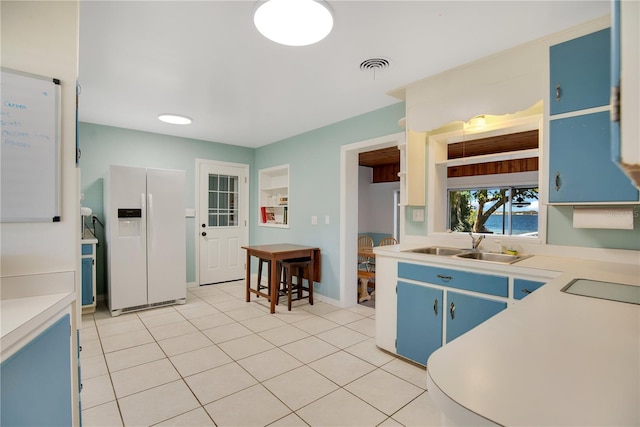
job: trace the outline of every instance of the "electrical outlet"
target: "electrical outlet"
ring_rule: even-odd
[[[413,212],[413,221],[416,222],[424,222],[424,209],[414,209]]]
[[[326,215],[325,218],[325,224],[328,225],[330,224],[330,219],[329,215]]]

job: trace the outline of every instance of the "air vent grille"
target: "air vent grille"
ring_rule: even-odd
[[[363,61],[360,65],[360,69],[363,71],[373,71],[375,72],[384,70],[390,67],[390,63],[389,59],[382,57],[377,57],[375,58],[370,58]]]

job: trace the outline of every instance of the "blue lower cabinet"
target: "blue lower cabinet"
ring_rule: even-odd
[[[397,353],[420,364],[425,365],[429,356],[443,344],[443,323],[442,312],[443,290],[413,284],[400,281],[397,284]]]
[[[0,426],[69,426],[73,425],[72,404],[72,394],[76,388],[71,386],[71,350],[70,317],[68,313],[6,360],[0,366],[1,411]]]
[[[81,262],[82,294],[82,305],[84,306],[92,304],[94,300],[93,289],[93,258],[82,258]]]
[[[545,284],[545,282],[535,281],[515,278],[514,281],[514,293],[513,297],[519,300],[525,297],[539,288]]]
[[[446,325],[446,341],[449,342],[480,324],[506,308],[507,306],[506,302],[497,301],[451,291],[447,291],[447,307],[445,307]]]

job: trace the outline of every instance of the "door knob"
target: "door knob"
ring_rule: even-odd
[[[203,228],[207,227],[205,226],[207,225],[203,223],[201,226]]]
[[[203,231],[201,234],[203,237],[207,235],[207,233]]]

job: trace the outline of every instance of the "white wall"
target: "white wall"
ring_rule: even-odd
[[[76,84],[78,71],[79,7],[78,1],[0,1],[1,67],[59,79],[61,84],[60,198],[60,223],[0,223],[0,296],[2,292],[2,278],[32,274],[60,272],[73,272],[75,279],[75,289],[76,299],[71,303],[72,317],[71,326],[73,330],[79,329],[80,267],[80,212],[78,171],[75,166],[76,150]],[[72,392],[74,426],[79,424],[78,394]],[[72,358],[72,384],[79,383],[76,358]],[[72,349],[77,347],[76,333],[72,333]],[[46,294],[52,286],[45,286],[39,293]]]
[[[78,271],[79,261],[79,209],[77,172],[75,166],[75,98],[78,63],[78,3],[73,1],[45,2],[17,1],[1,1],[1,67],[44,76],[58,78],[61,82],[62,125],[61,158],[61,223],[1,223],[0,228],[1,244],[0,277],[39,273],[66,271]]]
[[[372,168],[359,166],[359,173],[358,206],[358,233],[380,233],[393,235],[394,207],[394,190],[400,189],[400,182],[380,183],[372,183]]]

